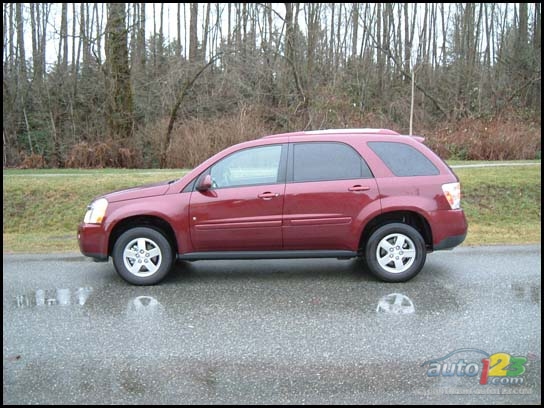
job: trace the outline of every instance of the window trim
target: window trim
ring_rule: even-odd
[[[358,151],[352,146],[348,143],[337,141],[328,140],[326,141],[312,141],[290,142],[289,145],[288,153],[287,174],[286,183],[302,183],[321,182],[345,180],[375,179],[375,177],[370,167],[366,161]],[[322,180],[317,180],[295,181],[294,178],[294,147],[298,144],[333,144],[342,145],[347,147],[353,151],[361,160],[362,166],[366,166],[368,170],[370,176],[365,178],[362,174],[361,177],[349,178],[334,178]]]

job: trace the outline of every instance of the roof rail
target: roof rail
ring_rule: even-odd
[[[314,135],[334,133],[347,134],[353,133],[374,134],[395,135],[399,135],[399,133],[389,129],[377,128],[352,128],[348,129],[328,129],[308,131],[303,132],[303,134],[307,134]]]
[[[311,135],[339,134],[370,134],[393,135],[400,135],[399,133],[389,129],[377,128],[351,128],[347,129],[343,128],[341,129],[327,129],[307,131],[302,131],[286,133],[276,134],[264,136],[261,138],[273,138],[285,136],[293,137]]]

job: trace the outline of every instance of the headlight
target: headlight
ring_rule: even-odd
[[[84,218],[84,223],[97,224],[101,223],[105,215],[108,204],[108,202],[104,197],[93,202],[88,206],[87,211]]]

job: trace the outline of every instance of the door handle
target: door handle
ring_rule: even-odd
[[[258,198],[265,199],[271,199],[279,196],[279,194],[277,193],[267,192],[265,192],[258,195]]]
[[[355,191],[353,192],[361,191],[365,191],[370,190],[370,188],[369,186],[355,185],[353,186],[348,188],[348,191]]]

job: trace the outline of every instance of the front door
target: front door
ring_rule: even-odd
[[[211,166],[205,174],[210,174],[212,179],[212,188],[206,191],[193,191],[191,195],[190,212],[191,239],[195,251],[219,251],[278,250],[282,248],[282,215],[285,187],[286,146],[275,144],[244,149],[233,153]]]

